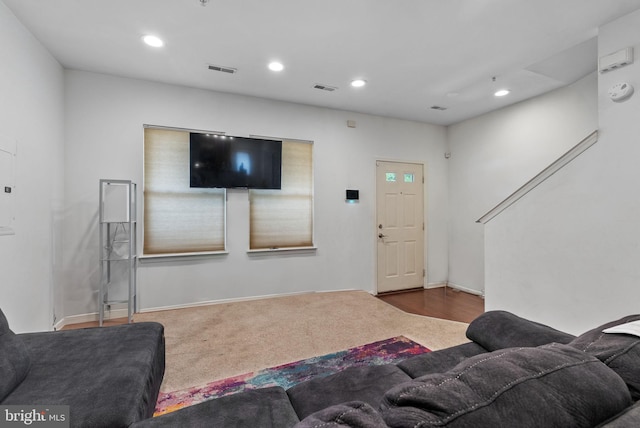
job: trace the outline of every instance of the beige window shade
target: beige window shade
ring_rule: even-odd
[[[198,189],[189,187],[189,132],[176,130],[145,128],[144,137],[144,234],[143,255],[152,255],[224,251],[225,247],[225,189]]]
[[[282,173],[281,190],[250,190],[250,250],[313,246],[313,195],[312,152],[313,144],[284,140],[282,147]]]

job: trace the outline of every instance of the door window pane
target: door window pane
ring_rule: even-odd
[[[392,172],[387,172],[386,175],[386,181],[389,182],[395,182],[396,180],[396,173]]]

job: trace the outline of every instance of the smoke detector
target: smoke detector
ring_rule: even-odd
[[[609,89],[608,93],[611,100],[615,102],[620,102],[625,100],[631,97],[634,92],[633,86],[628,83],[624,82],[616,84]]]

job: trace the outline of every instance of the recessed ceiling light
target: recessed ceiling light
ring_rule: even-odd
[[[282,71],[284,68],[283,64],[279,62],[275,61],[272,62],[268,64],[268,68],[273,71]]]
[[[361,87],[365,86],[367,82],[365,80],[361,79],[356,79],[351,82],[351,86],[354,87]]]
[[[506,89],[502,89],[497,91],[494,93],[494,96],[498,97],[502,97],[507,95],[511,92],[510,91]]]
[[[146,35],[141,39],[148,45],[154,47],[161,47],[165,44],[164,43],[161,39],[156,36],[150,35]]]

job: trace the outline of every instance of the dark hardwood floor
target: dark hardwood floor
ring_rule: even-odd
[[[484,312],[484,299],[480,296],[468,293],[447,287],[440,287],[438,288],[409,290],[405,291],[380,294],[377,297],[385,302],[390,304],[406,312],[438,318],[468,323]]]

